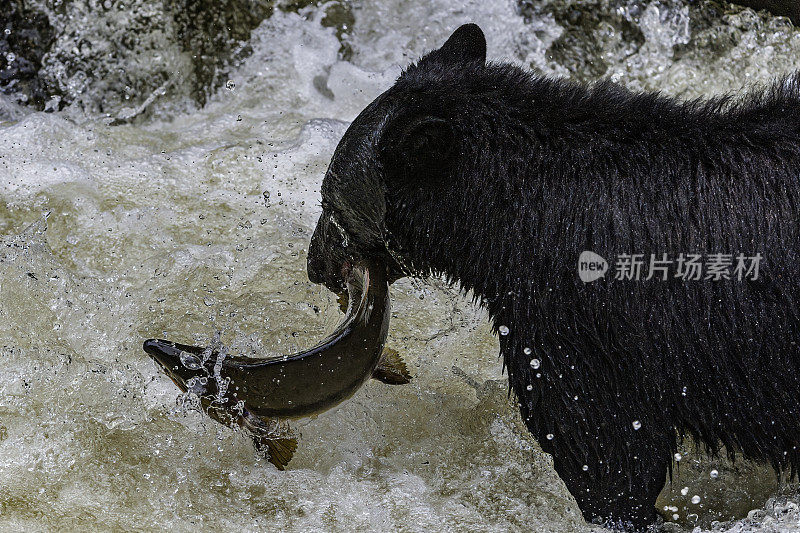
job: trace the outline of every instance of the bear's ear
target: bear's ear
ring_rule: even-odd
[[[438,50],[434,50],[423,59],[423,61],[442,61],[450,64],[455,63],[475,63],[484,64],[486,60],[486,54],[487,46],[484,34],[477,24],[472,23],[461,25]]]
[[[384,137],[382,150],[390,179],[401,179],[405,181],[430,180],[444,177],[457,152],[458,144],[454,130],[450,122],[442,118],[431,116],[419,116],[401,124],[394,124]]]

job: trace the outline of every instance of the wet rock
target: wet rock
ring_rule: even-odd
[[[606,75],[610,64],[617,61],[619,57],[626,57],[636,52],[645,42],[644,36],[625,8],[628,4],[624,1],[592,0],[578,2],[570,1],[543,4],[538,0],[522,0],[520,4],[521,12],[527,21],[545,15],[551,15],[563,30],[562,34],[554,41],[548,51],[548,59],[567,68],[571,78],[582,81],[589,81]]]
[[[9,30],[0,34],[0,90],[16,97],[17,102],[31,104],[39,109],[63,107],[68,104],[90,113],[107,113],[120,123],[147,115],[163,100],[171,102],[185,98],[203,106],[211,94],[223,84],[231,67],[251,52],[248,43],[251,32],[276,9],[296,12],[320,1],[314,0],[0,0],[3,5],[10,1],[10,10],[0,7],[0,29]],[[346,2],[327,4],[323,25],[336,27],[340,35],[354,21]]]
[[[0,39],[0,90],[40,109],[47,107],[51,95],[60,98],[61,105],[73,104],[88,112],[116,114],[121,110],[141,108],[142,102],[155,102],[154,96],[189,97],[200,105],[204,104],[209,94],[221,84],[230,65],[248,52],[246,44],[252,30],[273,13],[275,0],[5,0],[11,7],[2,17]]]
[[[214,91],[223,84],[231,67],[251,52],[248,43],[251,32],[276,9],[299,11],[322,0],[0,0],[0,92],[12,95],[15,101],[51,111],[69,104],[90,113],[108,113],[117,124],[148,116],[157,109],[169,111],[171,103],[185,100],[202,106]],[[666,0],[648,3],[637,0],[565,0],[561,1],[519,0],[521,14],[528,19],[551,15],[564,31],[549,49],[550,61],[563,67],[572,78],[586,81],[609,75],[609,66],[636,59],[645,46],[674,46],[676,55],[692,50],[693,42],[657,42],[645,32],[641,17],[649,7],[664,5],[655,13],[670,14],[688,6],[692,37],[699,34],[722,15],[742,8],[717,0]],[[335,27],[342,44],[341,57],[350,57],[346,35],[354,20],[349,2],[327,2],[322,25]],[[737,0],[740,4],[800,19],[800,5],[792,0]]]
[[[758,10],[767,10],[774,14],[789,17],[795,25],[800,24],[800,3],[795,0],[736,0],[735,3]]]
[[[5,94],[15,95],[20,102],[31,104],[42,110],[52,95],[58,98],[61,92],[44,84],[38,75],[42,59],[54,40],[54,31],[47,17],[40,12],[26,8],[21,0],[8,0],[7,7],[1,8],[7,11],[0,21],[0,90]]]
[[[685,58],[696,63],[714,61],[755,39],[762,46],[768,46],[769,36],[792,30],[790,23],[764,12],[753,14],[740,5],[724,1],[657,0],[646,2],[639,0],[563,0],[552,2],[537,0],[520,0],[520,13],[529,21],[551,17],[563,31],[547,50],[547,58],[557,71],[563,71],[572,79],[588,82],[607,77],[623,81],[627,86],[642,90],[659,90],[666,72],[674,66],[674,62]],[[743,83],[749,74],[742,72],[740,78]]]
[[[188,57],[184,54],[175,38],[176,27],[171,15],[162,3],[149,0],[131,0],[124,2],[108,0],[67,0],[62,2],[38,6],[49,19],[55,31],[55,39],[42,61],[39,77],[46,86],[54,88],[62,93],[65,101],[90,113],[111,113],[126,106],[135,106],[146,99],[159,87],[174,78],[172,90],[181,93],[198,82]]]
[[[166,0],[166,6],[176,25],[177,38],[182,50],[191,57],[193,74],[197,80],[191,92],[195,100],[201,104],[205,103],[209,88],[217,88],[222,84],[225,66],[232,60],[243,57],[250,52],[246,44],[251,32],[265,19],[271,15],[273,10],[273,0]]]

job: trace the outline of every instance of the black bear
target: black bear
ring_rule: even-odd
[[[441,275],[473,294],[490,312],[512,389],[527,427],[554,460],[554,465],[588,521],[641,530],[657,518],[654,503],[671,470],[678,440],[688,434],[714,452],[722,448],[794,473],[800,461],[800,77],[793,76],[741,98],[681,101],[658,94],[636,94],[607,81],[588,86],[537,76],[512,65],[486,63],[486,38],[476,24],[461,26],[445,43],[410,67],[353,121],[337,148],[322,185],[322,212],[307,256],[309,278],[339,292],[347,266],[365,258],[382,261],[392,277]],[[603,260],[608,259],[606,275],[587,284],[578,269],[592,265],[602,275]]]

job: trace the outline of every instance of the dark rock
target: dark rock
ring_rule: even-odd
[[[800,24],[800,3],[796,0],[736,0],[735,3],[758,10],[766,10],[776,15],[786,16],[790,18],[794,24]]]
[[[51,96],[59,96],[62,104],[75,104],[87,111],[116,114],[120,109],[135,108],[152,99],[154,93],[166,93],[174,97],[188,96],[201,105],[224,80],[226,72],[235,61],[249,52],[246,43],[252,30],[273,13],[274,0],[129,0],[123,3],[106,0],[64,0],[60,2],[26,2],[22,0],[3,0],[1,28],[9,31],[0,33],[0,90],[7,94],[15,94],[18,101],[43,109]],[[5,2],[11,2],[6,13]]]
[[[574,80],[588,82],[612,75],[629,80],[634,73],[641,81],[648,79],[645,70],[647,58],[663,57],[669,62],[670,52],[665,48],[671,48],[671,59],[676,61],[689,55],[700,63],[713,63],[741,44],[744,37],[760,23],[765,27],[778,28],[777,19],[767,22],[770,16],[765,12],[756,17],[725,17],[745,11],[745,6],[717,0],[685,0],[682,5],[676,2],[621,0],[563,0],[559,1],[519,0],[520,13],[528,21],[552,18],[563,31],[547,49],[547,59],[559,70],[565,69]],[[652,17],[655,8],[663,26],[672,25],[672,32],[653,39],[647,33],[648,16]],[[659,85],[651,86],[645,81],[640,87],[659,91]],[[669,37],[674,41],[670,44],[664,37]],[[686,32],[681,29],[687,20]],[[671,63],[663,63],[666,69]],[[791,31],[790,23],[785,26]]]
[[[32,2],[24,0],[0,0],[0,92],[39,109],[56,109],[70,103],[89,112],[134,117],[146,116],[161,98],[189,98],[201,106],[223,84],[231,67],[251,52],[248,42],[251,32],[276,9],[296,12],[320,0],[128,0],[123,3],[109,0],[62,0],[58,2]],[[519,0],[522,15],[528,19],[549,15],[565,30],[549,49],[550,60],[566,68],[575,79],[586,81],[607,75],[609,64],[636,53],[645,42],[636,17],[647,3],[624,0],[601,0],[546,2],[539,0]],[[342,44],[340,55],[347,60],[351,53],[346,38],[346,29],[355,23],[350,5],[344,1],[328,3],[322,25],[335,27]],[[693,36],[724,13],[738,8],[718,0],[688,0]],[[737,4],[763,9],[800,21],[800,4],[792,0],[738,0]],[[686,51],[679,42],[675,53]]]
[[[619,44],[623,49],[618,50],[618,54],[623,57],[634,53],[646,42],[640,28],[620,8],[624,7],[622,1],[592,0],[578,3],[569,1],[544,4],[538,0],[521,0],[520,5],[521,12],[527,21],[549,14],[564,31],[554,42],[548,50],[548,59],[567,68],[571,77],[583,81],[587,81],[599,78],[606,74],[609,66],[604,55],[608,54],[609,44],[603,37],[612,31],[619,36]],[[602,26],[606,31],[600,31]]]
[[[190,55],[196,81],[191,94],[198,103],[204,104],[209,90],[221,86],[224,76],[224,68],[235,55],[244,56],[249,51],[246,47],[235,54],[240,45],[248,40],[252,30],[273,13],[273,0],[165,0],[167,9],[175,20],[178,41],[183,51]]]
[[[44,14],[26,8],[21,0],[6,0],[10,2],[3,9],[8,9],[0,24],[0,90],[5,94],[14,95],[19,102],[30,104],[42,109],[51,96],[60,96],[60,91],[43,83],[38,74],[44,54],[48,51],[54,39],[54,31],[47,18]]]

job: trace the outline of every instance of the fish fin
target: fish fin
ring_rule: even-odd
[[[270,438],[266,436],[255,436],[254,434],[253,439],[255,449],[279,470],[283,471],[293,456],[298,444],[296,438]]]
[[[282,471],[292,458],[297,448],[297,439],[288,435],[288,426],[282,426],[279,420],[259,417],[246,410],[242,416],[242,426],[252,438],[255,449],[259,454]]]
[[[381,359],[377,367],[373,373],[372,378],[387,384],[393,385],[406,384],[410,382],[411,376],[402,358],[398,352],[391,348],[384,348]]]

